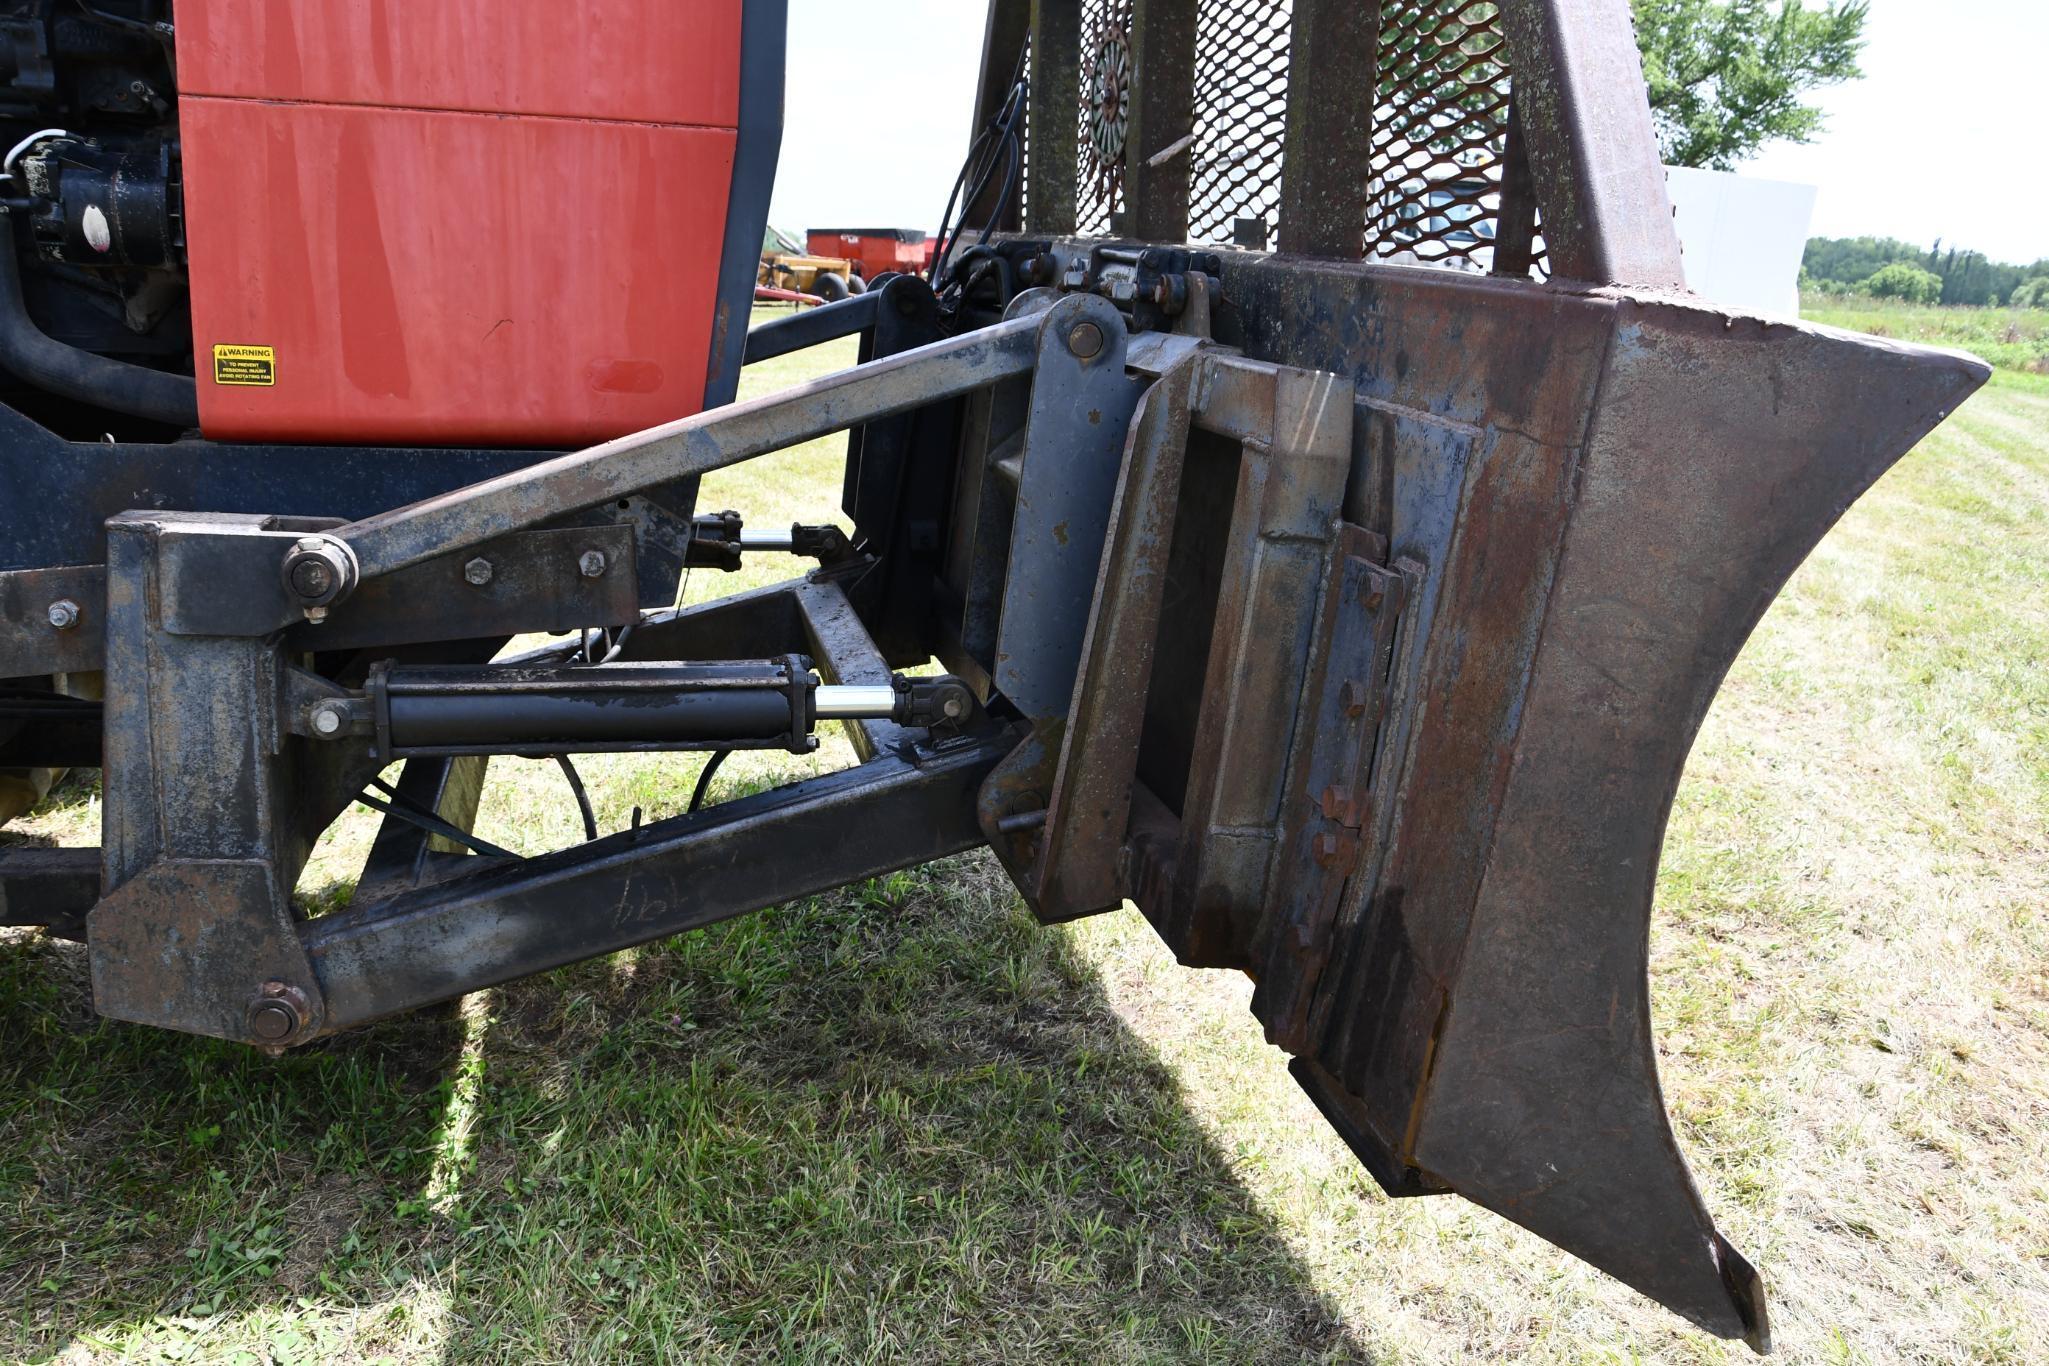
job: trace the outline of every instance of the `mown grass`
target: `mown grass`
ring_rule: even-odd
[[[1829,325],[1918,343],[1971,351],[1999,368],[2037,374],[2049,374],[2049,309],[1920,305],[1856,295],[1830,296],[1810,294],[1803,298],[1802,316]]]
[[[1330,1360],[1735,1361],[1743,1358],[1504,1222],[1452,1199],[1387,1203],[1297,1092],[1248,1016],[1242,979],[1178,970],[1130,911],[1056,931],[1037,929],[988,860],[972,855],[467,999],[270,1062],[243,1050],[95,1021],[77,950],[26,936],[0,941],[0,1357],[65,1361]],[[2002,374],[1844,520],[1766,618],[1707,722],[1674,813],[1660,884],[1653,985],[1668,1094],[1709,1204],[1769,1278],[1781,1351],[1793,1361],[2040,1360],[2049,1357],[2049,970],[2049,381]],[[831,514],[837,442],[709,480],[704,501],[770,519]],[[576,821],[552,768],[505,765],[482,831],[523,850],[572,842]],[[696,762],[625,757],[585,765],[605,825],[677,809]],[[12,837],[91,838],[91,788],[73,784]],[[306,890],[333,898],[374,826],[359,813],[322,849]],[[719,792],[771,780],[792,762],[761,757],[729,769]],[[692,598],[745,585],[747,576],[693,575]],[[796,379],[816,358],[749,378],[771,386]]]

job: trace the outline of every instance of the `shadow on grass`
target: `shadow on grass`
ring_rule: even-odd
[[[40,940],[0,940],[0,1356],[324,1360],[1080,1359],[1355,1360],[1364,1355],[1185,1106],[1173,1077],[1112,1013],[1098,980],[1061,937],[1033,926],[991,864],[977,855],[476,996],[461,1008],[414,1015],[271,1062],[247,1050],[94,1021],[78,950]]]

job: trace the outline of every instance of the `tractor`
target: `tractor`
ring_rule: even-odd
[[[1715,1227],[1664,1112],[1647,1001],[1647,931],[1663,829],[1690,745],[1727,668],[1786,579],[1848,505],[1988,377],[1974,358],[1723,310],[1688,293],[1626,0],[1377,5],[1348,0],[990,0],[968,153],[930,265],[749,330],[782,125],[784,0],[97,0],[6,3],[6,250],[0,250],[0,764],[30,791],[55,769],[99,770],[102,838],[94,848],[0,847],[0,919],[83,941],[100,1015],[281,1052],[495,984],[967,850],[987,849],[1049,925],[1135,904],[1185,966],[1249,975],[1252,1013],[1310,1098],[1391,1197],[1461,1196],[1524,1226],[1716,1335],[1769,1346],[1765,1279]],[[476,833],[477,792],[492,757],[812,750],[832,725],[852,740],[853,765],[520,858]],[[770,528],[696,505],[702,475],[844,432],[839,522]],[[360,800],[384,814],[348,905],[314,914],[294,889],[319,834]],[[856,337],[855,366],[768,397],[734,402],[743,366]],[[679,609],[679,576],[769,556],[793,565],[775,586]]]

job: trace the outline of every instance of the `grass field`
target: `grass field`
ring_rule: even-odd
[[[1802,311],[1804,317],[1835,326],[1918,343],[1968,350],[2000,368],[2049,375],[2049,309],[2022,309],[1921,305],[1854,295],[1835,297],[1805,296]]]
[[[0,1358],[74,1362],[1035,1361],[1735,1361],[1743,1358],[1535,1239],[1455,1199],[1387,1203],[1260,1043],[1241,979],[1177,970],[1131,911],[1051,932],[1035,927],[988,858],[973,855],[502,989],[270,1061],[246,1050],[95,1021],[79,950],[26,935],[0,941]],[[2049,458],[2049,378],[2002,374],[1848,516],[1765,619],[1707,722],[1671,823],[1653,935],[1653,983],[1667,1090],[1709,1205],[1767,1276],[1784,1360],[2049,1360]],[[710,481],[704,501],[768,520],[831,515],[838,443],[826,442]],[[552,767],[506,763],[480,830],[521,851],[570,843],[577,821]],[[624,756],[584,765],[604,825],[682,805],[695,761]],[[6,838],[93,839],[93,790],[76,782]],[[305,887],[336,899],[374,827],[359,811],[322,847]],[[788,773],[792,760],[754,757],[726,769],[720,795]],[[749,378],[756,390],[802,377],[794,360]],[[694,575],[693,599],[755,580]]]

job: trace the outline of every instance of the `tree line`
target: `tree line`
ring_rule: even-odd
[[[1825,293],[1864,293],[1916,303],[1981,306],[2049,307],[2049,258],[2022,265],[1991,261],[1983,253],[1937,243],[1930,249],[1889,237],[1824,238],[1811,238],[1805,250],[1801,282],[1803,290]]]

